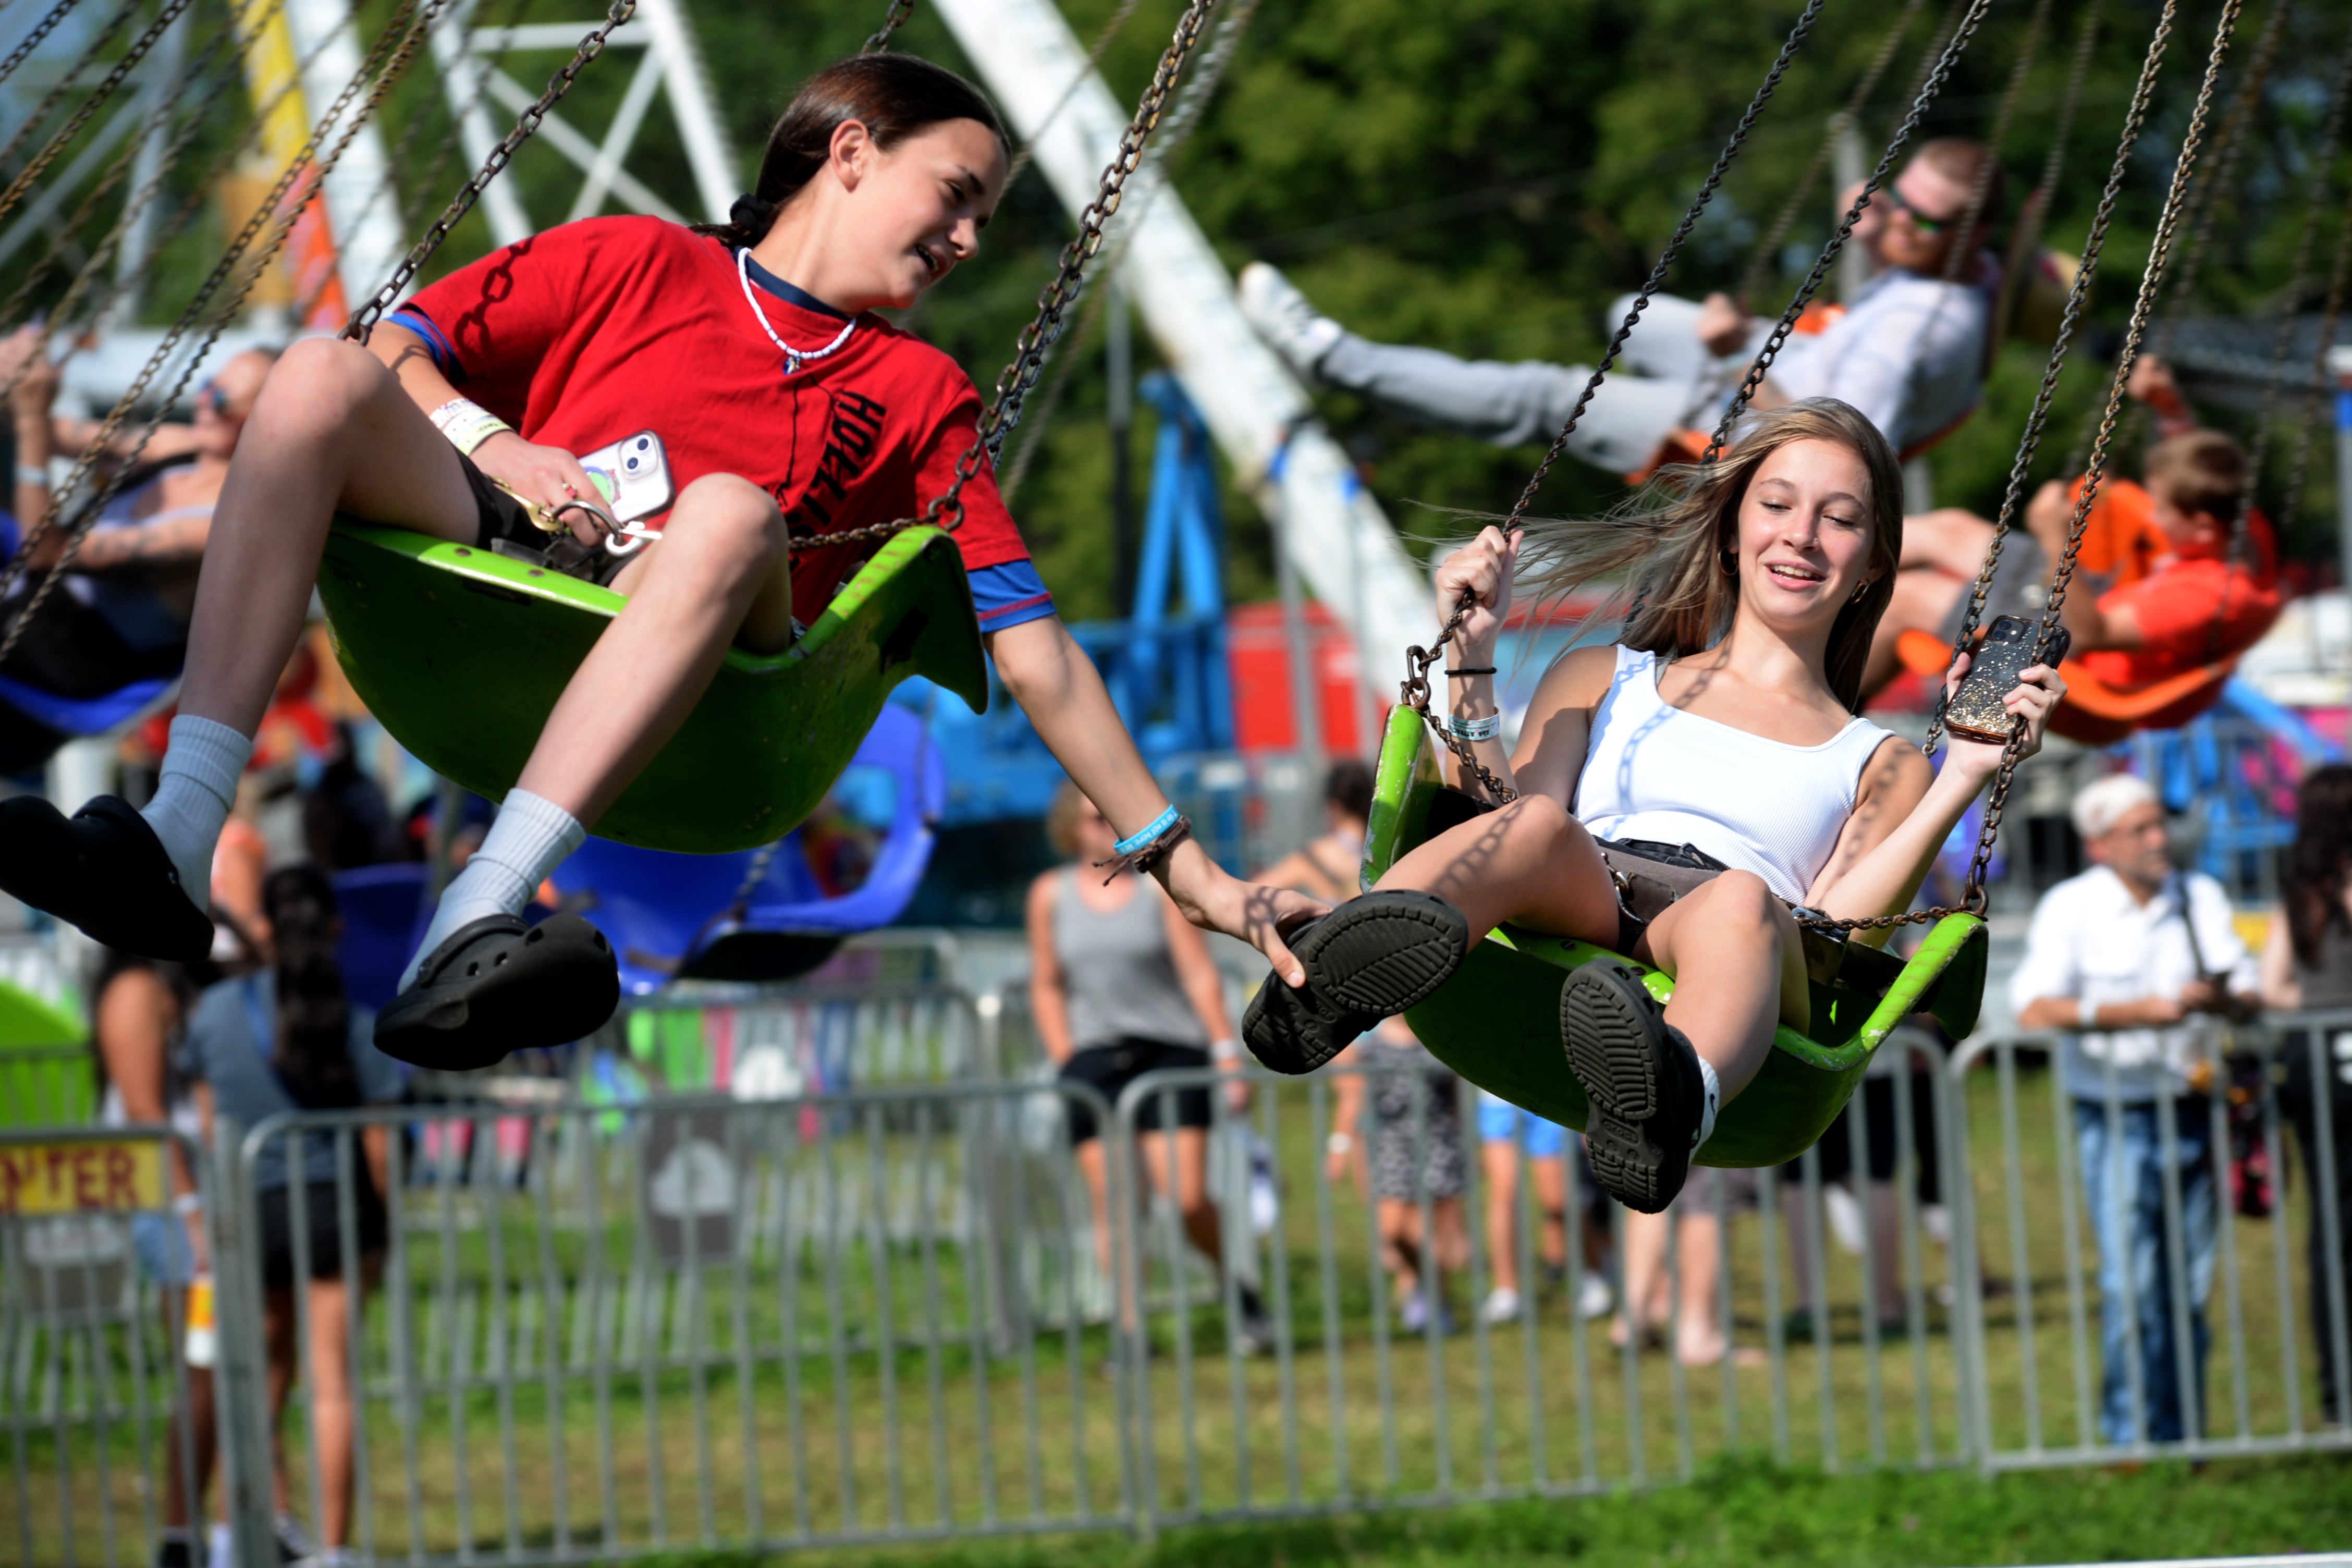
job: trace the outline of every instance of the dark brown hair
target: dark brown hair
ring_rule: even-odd
[[[853,57],[826,67],[802,83],[769,135],[754,190],[734,202],[728,223],[694,226],[696,232],[716,235],[731,247],[750,247],[763,239],[781,210],[808,184],[829,158],[833,136],[841,124],[853,120],[863,124],[877,147],[886,151],[906,137],[950,121],[971,120],[982,124],[1009,150],[1009,141],[997,111],[979,88],[953,71],[911,55],[891,52]]]
[[[2347,878],[2352,876],[2352,766],[2335,764],[2317,769],[2304,780],[2299,794],[2296,837],[2288,852],[2284,900],[2294,957],[2305,969],[2318,968],[2322,938],[2330,928],[2352,929],[2344,897]]]
[[[350,1006],[336,953],[334,928],[339,910],[332,879],[316,865],[304,864],[280,868],[264,881],[261,904],[270,928],[278,1018],[270,1062],[290,1097],[305,1110],[351,1107],[360,1103],[360,1089],[349,1044]]]
[[[2171,505],[2186,515],[2207,514],[2226,526],[2235,522],[2245,482],[2248,459],[2242,447],[2225,432],[2201,427],[2164,440],[2149,451],[2145,468],[2147,484],[2152,489],[2161,484]]]

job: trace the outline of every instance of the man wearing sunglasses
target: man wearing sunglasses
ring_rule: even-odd
[[[1754,402],[1759,409],[1811,396],[1834,396],[1859,409],[1907,457],[1964,421],[1979,400],[1991,300],[1998,290],[1999,263],[1982,247],[2000,212],[2000,176],[1995,163],[1975,222],[1967,218],[1977,180],[1990,153],[1974,141],[1948,137],[1926,143],[1866,207],[1850,240],[1874,265],[1872,279],[1841,310],[1813,312],[1783,346]],[[1590,379],[1591,366],[1463,360],[1435,349],[1370,342],[1318,311],[1274,267],[1252,262],[1239,277],[1240,307],[1256,330],[1307,383],[1356,393],[1402,416],[1507,446],[1548,442],[1565,422]],[[1601,468],[1637,476],[1662,461],[1696,455],[1775,321],[1749,316],[1720,293],[1702,301],[1656,295],[1570,437],[1568,452]],[[1606,323],[1612,331],[1632,306],[1630,294],[1612,302]]]
[[[215,506],[251,405],[278,353],[258,348],[235,355],[194,395],[192,422],[157,426],[131,471],[87,533],[59,591],[51,593],[1,669],[0,675],[59,699],[88,701],[142,680],[177,675],[184,655],[196,583]],[[0,340],[0,385],[7,385],[16,447],[13,510],[18,527],[29,527],[49,506],[52,458],[76,458],[100,431],[95,421],[60,417],[53,410],[60,376],[36,328]],[[66,737],[0,701],[0,773],[24,773],[45,760]],[[50,531],[29,563],[37,574],[57,563],[68,533],[60,528]],[[4,627],[37,579],[28,574],[0,609]],[[135,426],[125,431],[113,457],[121,459],[139,433]]]

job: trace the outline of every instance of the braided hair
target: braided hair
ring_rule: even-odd
[[[696,232],[716,236],[731,247],[750,247],[763,239],[783,208],[807,186],[830,158],[833,135],[843,123],[855,120],[865,127],[877,147],[886,151],[901,140],[935,125],[957,120],[975,120],[1009,148],[1009,141],[998,113],[979,88],[953,71],[911,55],[891,52],[853,57],[826,67],[803,83],[770,133],[753,192],[735,199],[727,223],[693,226]]]
[[[270,926],[278,1017],[271,1065],[290,1096],[305,1110],[347,1108],[360,1104],[360,1088],[349,1045],[350,1004],[334,948],[339,912],[332,879],[318,866],[306,864],[281,868],[265,879],[261,905]]]

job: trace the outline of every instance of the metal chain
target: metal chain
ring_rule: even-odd
[[[56,230],[47,247],[26,271],[6,300],[0,300],[0,324],[16,321],[36,290],[116,189],[139,164],[139,155],[181,112],[181,95],[205,78],[217,56],[236,41],[236,26],[218,29],[180,76],[176,90],[163,96],[130,144],[82,197],[82,203]],[[66,288],[66,299],[79,299],[91,272],[106,266],[122,235],[152,198],[152,178],[122,204],[122,214]],[[158,170],[172,167],[207,118],[207,111],[241,79],[235,68],[212,77],[212,85],[158,158]],[[48,343],[57,321],[69,311],[62,305],[42,327],[42,346]],[[15,389],[33,363],[30,356],[0,393]],[[270,0],[271,10],[283,0]]]
[[[4,60],[0,60],[0,83],[5,83],[23,63],[74,8],[79,0],[61,0],[58,4],[27,33]]]
[[[2338,68],[2325,113],[2305,216],[2299,231],[2289,281],[2280,301],[2270,374],[2264,378],[2254,439],[2248,458],[2224,566],[2221,598],[2208,633],[2208,660],[2220,658],[2234,569],[2245,566],[2252,543],[2252,519],[2261,476],[2267,461],[2283,388],[2279,374],[2290,362],[2298,323],[2297,311],[2306,287],[2320,221],[2328,205],[2328,192],[2339,147],[2348,90],[2352,90],[2352,48],[2348,48]],[[2333,342],[2332,324],[2322,342]],[[2291,528],[2293,513],[2282,513]]]
[[[1942,278],[1946,283],[1957,282],[1967,265],[1983,249],[1978,231],[2006,139],[2048,19],[2053,0],[2036,0],[2007,87],[1983,145],[1974,174],[1969,197],[1956,227],[1956,236],[1946,258]]]
[[[2164,306],[2153,319],[2147,353],[2158,360],[2168,356],[2182,311],[2192,303],[2223,199],[2234,195],[2234,173],[2250,127],[2261,101],[2291,7],[2291,0],[2277,0],[2247,64],[2247,68],[2212,139],[2212,178],[2191,191],[2182,221],[2190,232],[2180,264],[2167,291]],[[2150,410],[2136,402],[2126,409],[2116,442],[2127,451],[2141,446]]]
[[[997,377],[991,404],[979,420],[972,442],[957,463],[950,484],[918,515],[859,528],[822,533],[795,533],[789,542],[794,553],[886,540],[910,527],[928,524],[951,531],[963,521],[961,492],[999,442],[1018,424],[1025,397],[1039,377],[1044,360],[1061,332],[1064,314],[1083,294],[1087,267],[1102,246],[1107,226],[1117,212],[1129,176],[1136,171],[1185,63],[1196,47],[1217,0],[1190,0],[1090,202],[1080,216],[1078,234],[1063,249],[1056,276],[1041,293],[1036,314],[1017,336],[1014,356]]]
[[[2317,338],[2305,393],[2305,409],[2291,464],[2281,515],[2289,527],[2299,510],[2311,450],[2330,382],[2328,359],[2345,301],[2347,281],[2352,281],[2352,202],[2347,202],[2339,226],[2320,334]]]
[[[91,317],[103,321],[121,300],[142,287],[167,246],[202,212],[210,209],[215,187],[252,143],[277,106],[298,89],[301,75],[332,38],[321,40],[281,85],[254,110],[244,131],[218,153],[177,210],[159,227],[148,250],[137,265],[112,281]],[[219,79],[162,154],[150,178],[128,202],[110,231],[84,265],[52,310],[44,328],[44,346],[64,322],[74,320],[81,300],[102,272],[140,215],[157,196],[182,153],[209,126],[208,111],[231,87],[242,85],[243,76],[233,68]],[[31,368],[31,359],[0,386],[0,395],[12,392]],[[263,25],[282,8],[283,0],[268,0],[254,25]],[[237,35],[227,31],[223,36],[233,44]]]
[[[365,343],[381,317],[395,303],[424,265],[472,209],[488,185],[508,166],[517,150],[535,133],[549,112],[569,92],[581,69],[604,52],[611,34],[633,16],[636,0],[612,0],[604,21],[583,37],[572,58],[552,76],[538,100],[521,113],[516,123],[398,265],[390,279],[352,315],[340,334],[342,338]]]
[[[0,600],[24,573],[33,550],[58,523],[65,499],[79,490],[167,360],[233,277],[238,279],[164,399],[165,406],[174,404],[245,298],[338,162],[410,63],[419,44],[449,0],[426,0],[420,11],[415,0],[405,0],[354,74],[313,128],[308,139],[206,278],[111,411],[41,518],[26,531],[14,557],[0,574]],[[0,664],[5,660],[43,604],[66,574],[94,521],[151,439],[156,425],[151,423],[66,534],[65,548],[0,638]],[[320,147],[373,77],[375,86],[322,158]],[[246,253],[275,217],[275,230],[258,256],[247,263]],[[297,183],[309,180],[301,200],[289,201]]]
[[[1260,0],[1241,0],[1221,18],[1216,31],[1166,116],[1148,153],[1143,175],[1164,169],[1201,121],[1244,33],[1259,7]],[[1024,420],[1029,432],[1000,482],[1000,496],[1009,508],[1042,449],[1045,435],[1080,361],[1079,350],[1089,342],[1113,296],[1108,289],[1092,296],[1055,363],[1033,417]],[[1131,216],[1122,222],[1109,255],[1098,270],[1115,276],[1141,228],[1141,219],[1167,182],[1163,176],[1143,191]],[[1002,445],[1010,432],[1000,432],[991,460],[1001,460]]]
[[[1084,61],[1061,93],[1012,157],[1003,188],[1008,189],[1028,166],[1041,140],[1098,67],[1107,51],[1141,4],[1141,0],[1123,0],[1097,34]]]
[[[1845,107],[1830,119],[1828,133],[1792,188],[1775,222],[1755,251],[1735,296],[1744,303],[1760,289],[1777,262],[1780,247],[1812,194],[1814,186],[1829,166],[1840,140],[1858,122],[1863,110],[1925,0],[1905,0],[1905,5],[1853,91]]]
[[[2145,57],[2108,176],[2088,233],[2052,351],[2009,475],[1986,559],[1973,584],[1951,657],[1954,662],[1973,642],[2003,544],[2021,507],[2027,478],[2096,273],[2115,210],[2150,107],[2157,80],[2177,17],[2177,0],[2166,0]],[[1985,877],[2022,746],[2023,726],[2014,728],[1987,805],[1963,895],[1963,906],[1973,910],[1983,907]],[[1939,743],[1948,696],[1940,696],[1923,750],[1931,756]],[[2078,521],[2064,553],[2070,563],[2079,547],[2083,528]],[[2176,211],[2180,186],[2176,182],[2167,213]],[[1931,910],[1921,914],[1934,919],[1948,911]],[[2044,636],[2055,621],[2045,615]],[[2183,152],[2193,155],[2193,140]]]
[[[140,36],[42,148],[0,195],[0,216],[5,216],[110,99],[171,25],[186,10],[191,0],[167,0],[152,24]],[[125,4],[5,145],[0,149],[0,166],[9,163],[83,69],[87,68],[142,0],[127,0]]]
[[[886,51],[889,47],[893,35],[908,18],[913,11],[915,0],[890,0],[884,21],[877,30],[866,38],[860,49],[861,55]]]
[[[1885,147],[1874,169],[1755,358],[1722,416],[1700,461],[1704,464],[1716,460],[1801,316],[1836,260],[1875,192],[1885,184],[1898,155],[1910,139],[1976,33],[1991,0],[1971,0],[1932,68],[1927,73],[1906,115]]]
[[[1591,402],[1698,222],[1820,15],[1824,0],[1811,0],[1782,44],[1769,70],[1743,112],[1693,201],[1612,336],[1562,426],[1516,500],[1502,527],[1506,534],[1526,516]],[[1413,645],[1407,649],[1408,672],[1400,688],[1400,703],[1418,714],[1434,735],[1499,803],[1517,799],[1518,794],[1478,760],[1473,745],[1457,738],[1432,712],[1429,672],[1457,637],[1475,602],[1465,594],[1429,647]]]
[[[1988,376],[1998,357],[2024,273],[2039,243],[2064,158],[2097,36],[2103,8],[2101,0],[2091,0],[2084,9],[2080,32],[2039,183],[2020,209],[1987,338],[1986,365]]]

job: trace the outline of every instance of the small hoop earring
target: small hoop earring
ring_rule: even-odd
[[[1721,570],[1725,576],[1737,578],[1738,573],[1736,558],[1732,551],[1727,549],[1719,552],[1718,559]]]
[[[1866,579],[1860,584],[1849,601],[1849,605],[1858,605],[1866,595],[1871,585],[1870,580]]]

